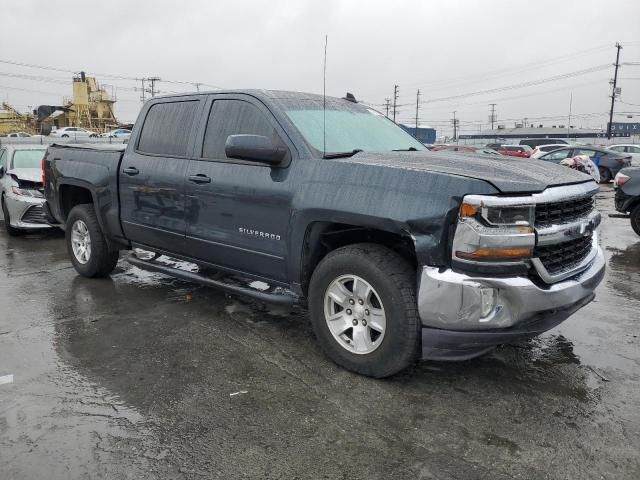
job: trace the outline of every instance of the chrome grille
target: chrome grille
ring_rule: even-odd
[[[21,221],[25,223],[36,224],[47,224],[47,223],[43,209],[41,205],[36,205],[28,208],[28,209],[23,215]]]
[[[549,274],[554,275],[560,272],[566,271],[575,267],[587,257],[591,251],[592,243],[592,236],[588,235],[577,239],[545,246],[539,246],[534,249],[534,256],[539,259]]]
[[[539,228],[556,224],[563,224],[571,222],[580,218],[586,217],[594,208],[594,200],[592,196],[549,203],[541,203],[536,205],[535,216],[535,226]]]

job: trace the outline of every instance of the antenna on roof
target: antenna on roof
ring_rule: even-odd
[[[327,51],[328,35],[325,35],[324,57],[323,68],[323,158],[326,154],[326,67]]]

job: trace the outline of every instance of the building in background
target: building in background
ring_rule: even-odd
[[[431,144],[435,143],[436,139],[436,129],[429,127],[423,127],[419,126],[416,130],[415,126],[410,126],[402,124],[399,124],[400,127],[406,131],[420,142],[424,144]]]

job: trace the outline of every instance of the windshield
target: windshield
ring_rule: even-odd
[[[41,168],[41,162],[45,154],[45,150],[34,149],[32,150],[16,150],[14,153],[12,163],[12,168]]]
[[[400,150],[426,150],[425,146],[379,112],[360,105],[352,104],[344,105],[334,102],[323,112],[322,102],[312,102],[296,103],[295,107],[284,106],[287,115],[309,144],[319,152],[324,152],[328,154],[358,150],[374,152]],[[326,149],[323,147],[326,137]],[[326,135],[323,131],[326,124]],[[326,119],[323,114],[326,113]]]

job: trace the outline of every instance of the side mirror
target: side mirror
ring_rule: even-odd
[[[3,164],[1,167],[0,165],[0,178],[4,177],[5,172]]]
[[[225,145],[225,153],[228,158],[232,158],[267,163],[273,165],[281,163],[285,158],[287,151],[284,146],[275,145],[271,139],[267,137],[259,135],[239,134],[241,135],[230,135],[227,139]]]

